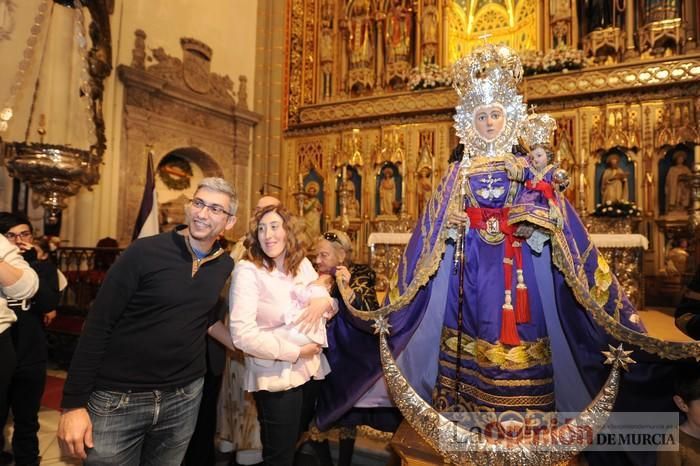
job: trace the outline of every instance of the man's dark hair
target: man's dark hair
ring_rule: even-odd
[[[685,403],[700,399],[700,368],[693,364],[693,367],[684,366],[677,371],[675,383],[675,394],[682,398]]]
[[[33,227],[31,223],[27,217],[21,214],[17,213],[4,212],[0,212],[0,234],[5,234],[12,228],[16,226],[25,224],[29,226],[30,232],[34,233],[33,232]]]

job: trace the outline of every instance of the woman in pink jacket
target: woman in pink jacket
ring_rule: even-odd
[[[235,266],[231,289],[230,331],[234,345],[245,353],[244,389],[253,393],[258,411],[265,464],[291,466],[294,461],[296,442],[307,427],[313,415],[319,388],[317,381],[323,379],[331,370],[322,351],[322,345],[314,341],[304,344],[283,329],[289,325],[288,318],[290,307],[294,306],[297,291],[317,281],[319,277],[299,243],[291,226],[291,215],[283,206],[269,206],[257,212],[245,241],[249,260],[242,260]],[[327,293],[309,298],[307,307],[293,323],[300,333],[315,334],[326,330],[319,327],[338,310],[335,302]]]

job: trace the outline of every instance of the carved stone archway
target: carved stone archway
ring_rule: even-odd
[[[152,150],[156,161],[174,150],[189,148],[201,156],[200,166],[207,176],[221,176],[234,184],[239,196],[239,204],[243,214],[249,205],[248,188],[240,182],[246,180],[253,127],[260,121],[261,116],[248,110],[246,100],[246,78],[241,75],[237,103],[234,98],[233,83],[229,77],[210,73],[209,67],[212,51],[207,45],[193,39],[182,38],[183,59],[172,57],[159,48],[153,51],[153,65],[146,67],[145,33],[137,30],[132,65],[119,65],[118,74],[124,85],[124,135],[120,159],[120,187],[118,217],[119,244],[128,244],[141,199],[145,178],[148,149]],[[243,228],[246,222],[238,222],[239,228]]]

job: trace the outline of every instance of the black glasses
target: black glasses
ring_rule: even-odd
[[[9,240],[15,240],[16,238],[20,238],[24,240],[26,240],[32,237],[32,232],[28,230],[18,233],[7,232],[4,236]]]
[[[233,214],[228,212],[221,206],[217,204],[208,204],[199,198],[195,198],[189,201],[189,202],[193,208],[199,211],[207,208],[212,215],[216,216],[225,215],[229,216],[233,216]]]
[[[336,234],[332,232],[326,232],[322,235],[325,240],[327,240],[331,242],[336,242],[340,244],[341,244],[341,242]]]

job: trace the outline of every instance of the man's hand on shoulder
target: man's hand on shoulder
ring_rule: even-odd
[[[85,459],[87,455],[85,448],[93,448],[92,425],[88,412],[86,408],[77,408],[64,411],[60,418],[57,435],[61,449],[64,453],[70,456]]]

